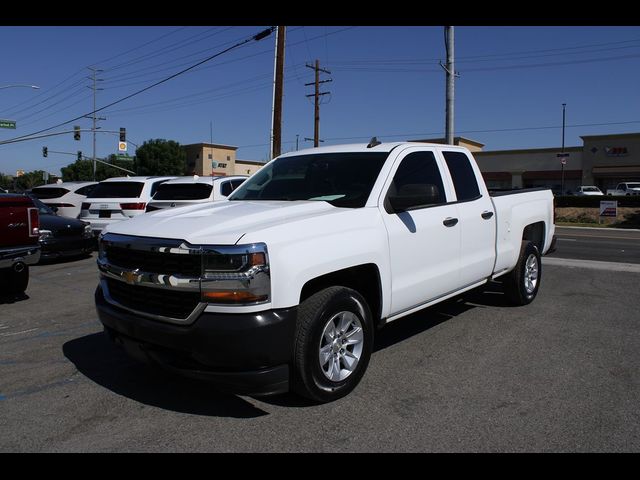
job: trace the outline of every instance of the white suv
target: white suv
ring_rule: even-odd
[[[82,204],[79,218],[90,222],[94,235],[98,235],[106,226],[119,221],[125,220],[144,213],[148,202],[161,184],[176,177],[146,176],[137,176],[135,177],[118,177],[105,180],[99,183]]]
[[[81,210],[81,205],[87,196],[98,184],[98,182],[88,182],[76,181],[74,182],[64,182],[39,186],[32,189],[32,193],[45,204],[50,207],[55,207],[57,215],[68,217],[77,218]]]
[[[245,176],[200,177],[195,175],[191,176],[179,177],[168,181],[159,186],[152,199],[148,204],[146,210],[148,212],[166,208],[185,206],[199,203],[214,202],[224,200],[240,185],[249,177]]]

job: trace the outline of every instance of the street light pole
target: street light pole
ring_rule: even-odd
[[[22,84],[12,84],[8,85],[0,86],[0,89],[10,88],[17,87],[25,87],[35,89],[39,89],[40,87],[36,85]]]

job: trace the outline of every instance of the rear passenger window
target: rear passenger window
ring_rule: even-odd
[[[97,185],[97,184],[93,185],[89,185],[84,187],[79,188],[75,193],[77,194],[86,196],[90,194]]]
[[[232,183],[229,181],[227,182],[222,183],[221,188],[221,193],[223,196],[227,196],[231,194],[233,190]]]
[[[446,197],[440,172],[433,152],[425,151],[411,153],[402,160],[395,174],[387,196],[401,195],[404,193],[427,193],[431,198],[429,205],[436,205],[446,203]]]
[[[168,181],[168,179],[164,179],[166,180],[163,180],[153,183],[152,186],[150,193],[150,196],[153,197],[157,190],[160,185],[167,181]]]
[[[475,199],[480,197],[480,193],[477,180],[467,155],[462,152],[450,152],[443,152],[445,160],[453,181],[458,201],[466,201]]]

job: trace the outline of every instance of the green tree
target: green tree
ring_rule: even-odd
[[[15,187],[17,191],[22,191],[26,190],[45,184],[43,177],[44,171],[42,170],[34,170],[36,171],[26,172],[21,176],[15,178]]]
[[[11,191],[13,188],[13,177],[0,173],[0,188],[7,189],[5,190]]]
[[[93,164],[92,160],[86,160],[77,160],[66,167],[61,168],[62,177],[63,181],[89,181],[93,180]],[[110,167],[100,162],[96,162],[96,181],[101,181],[113,177],[133,175],[119,169]],[[112,164],[135,172],[132,161],[122,161],[118,160],[116,155],[113,154],[108,157],[107,161]]]
[[[177,141],[161,139],[151,139],[143,143],[136,151],[135,168],[131,169],[137,171],[139,175],[184,175],[186,164],[186,153]]]

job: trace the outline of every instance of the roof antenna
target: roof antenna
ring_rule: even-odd
[[[377,138],[378,137],[372,137],[372,138],[367,146],[367,148],[371,148],[381,144],[383,142],[378,141]]]

